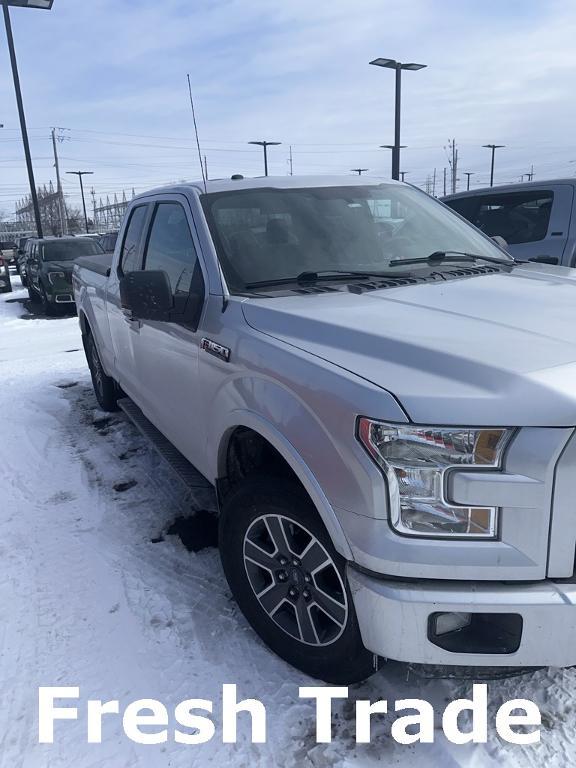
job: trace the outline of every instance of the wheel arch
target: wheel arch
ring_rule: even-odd
[[[265,449],[270,451],[282,461],[291,474],[302,486],[313,503],[320,518],[324,524],[337,551],[347,560],[353,560],[352,551],[336,514],[333,508],[312,471],[295,447],[271,424],[257,414],[250,412],[236,412],[221,436],[218,446],[217,466],[219,482],[225,481],[224,486],[229,486],[230,456],[239,435],[248,434],[263,442]],[[256,469],[260,466],[256,464]]]

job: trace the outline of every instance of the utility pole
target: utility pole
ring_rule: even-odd
[[[443,194],[445,197],[447,192],[446,185],[446,179],[447,181],[446,175],[447,177],[446,171],[446,167],[444,167],[443,170]]]
[[[63,191],[60,174],[58,153],[57,150],[57,145],[56,128],[52,128],[52,139],[54,156],[57,182],[57,188],[59,212],[61,227],[61,233],[63,236],[67,234],[67,230],[65,206]]]
[[[363,172],[367,172],[370,169],[364,168],[353,168],[355,169],[351,169],[351,172],[357,173],[360,177],[361,176]]]
[[[206,180],[208,180],[209,176],[208,175],[208,171],[207,158],[205,154],[203,159],[204,169],[204,175]]]
[[[91,194],[93,202],[93,219],[95,230],[96,232],[97,230],[97,212],[96,197],[96,193],[94,187],[92,187],[91,190]]]
[[[436,168],[434,168],[432,186],[432,196],[435,197],[436,195]]]
[[[451,190],[452,194],[456,194],[457,184],[457,177],[458,155],[458,151],[456,147],[455,139],[453,139],[448,141],[448,145],[451,152],[451,158],[449,155],[449,163],[451,171]]]
[[[289,175],[293,177],[293,156],[292,145],[290,145],[289,150],[289,164],[290,170]]]
[[[495,151],[498,148],[502,148],[506,146],[504,145],[486,144],[488,145],[481,145],[485,148],[491,149],[491,168],[490,183],[490,187],[493,187],[494,177]]]
[[[75,175],[79,177],[81,193],[82,199],[85,224],[86,233],[89,234],[89,226],[87,214],[83,182],[83,175],[93,175],[93,172],[85,171],[73,171],[66,174]]]
[[[531,171],[527,174],[526,174],[528,177],[528,181],[532,182],[534,173],[534,167],[532,163],[531,167]]]

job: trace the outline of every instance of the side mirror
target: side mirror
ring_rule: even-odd
[[[553,265],[558,265],[560,260],[556,257],[553,257],[544,255],[530,258],[529,257],[529,261],[532,262],[543,263]]]
[[[503,249],[507,249],[508,245],[507,241],[501,236],[497,235],[493,235],[491,239],[493,239],[496,243],[498,245]]]
[[[132,271],[120,279],[120,295],[122,308],[131,311],[134,318],[140,320],[169,321],[173,305],[173,297],[168,275],[163,271],[149,271]]]

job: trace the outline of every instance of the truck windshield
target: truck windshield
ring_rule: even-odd
[[[72,261],[79,257],[102,254],[103,250],[97,242],[89,238],[84,239],[55,241],[42,244],[42,260],[46,262],[55,261]]]
[[[485,236],[424,193],[410,187],[391,184],[374,185],[288,189],[270,188],[247,189],[202,195],[202,203],[228,286],[232,292],[241,292],[252,284],[289,280],[305,273],[349,272],[388,273],[431,267],[427,257],[436,252],[472,254],[507,264],[514,262]]]

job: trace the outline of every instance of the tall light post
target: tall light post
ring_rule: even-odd
[[[43,237],[42,225],[32,162],[27,128],[22,96],[10,16],[9,6],[50,10],[54,0],[0,0],[2,6],[15,91],[28,174],[31,197],[34,211],[37,233],[39,238]]]
[[[392,147],[392,178],[396,180],[400,179],[400,152],[401,146],[400,142],[401,128],[401,76],[402,70],[415,71],[425,68],[428,65],[412,63],[402,63],[392,59],[378,58],[370,62],[371,65],[387,68],[395,70],[395,133],[394,144]]]
[[[93,172],[85,171],[73,171],[66,173],[70,175],[75,175],[79,177],[82,199],[85,224],[86,233],[89,234],[89,227],[86,207],[83,180],[83,175],[93,175]]]
[[[350,170],[352,171],[350,172],[357,173],[360,177],[362,174],[362,173],[366,172],[370,169],[366,168],[355,168]]]
[[[257,145],[263,147],[264,161],[264,174],[267,178],[268,174],[268,159],[267,150],[268,146],[277,146],[281,145],[281,142],[266,141],[262,140],[263,141],[253,141],[247,142],[252,145]]]
[[[474,175],[474,172],[465,172],[464,174],[467,178],[467,186],[466,188],[468,192],[470,188],[470,179],[471,175]]]
[[[405,180],[405,175],[410,172],[406,171],[402,171],[400,172],[401,180],[403,183]]]
[[[505,145],[486,144],[488,145],[483,145],[482,144],[483,148],[487,148],[491,149],[491,168],[490,183],[490,187],[494,186],[493,185],[494,177],[495,151],[496,149],[505,147]]]

